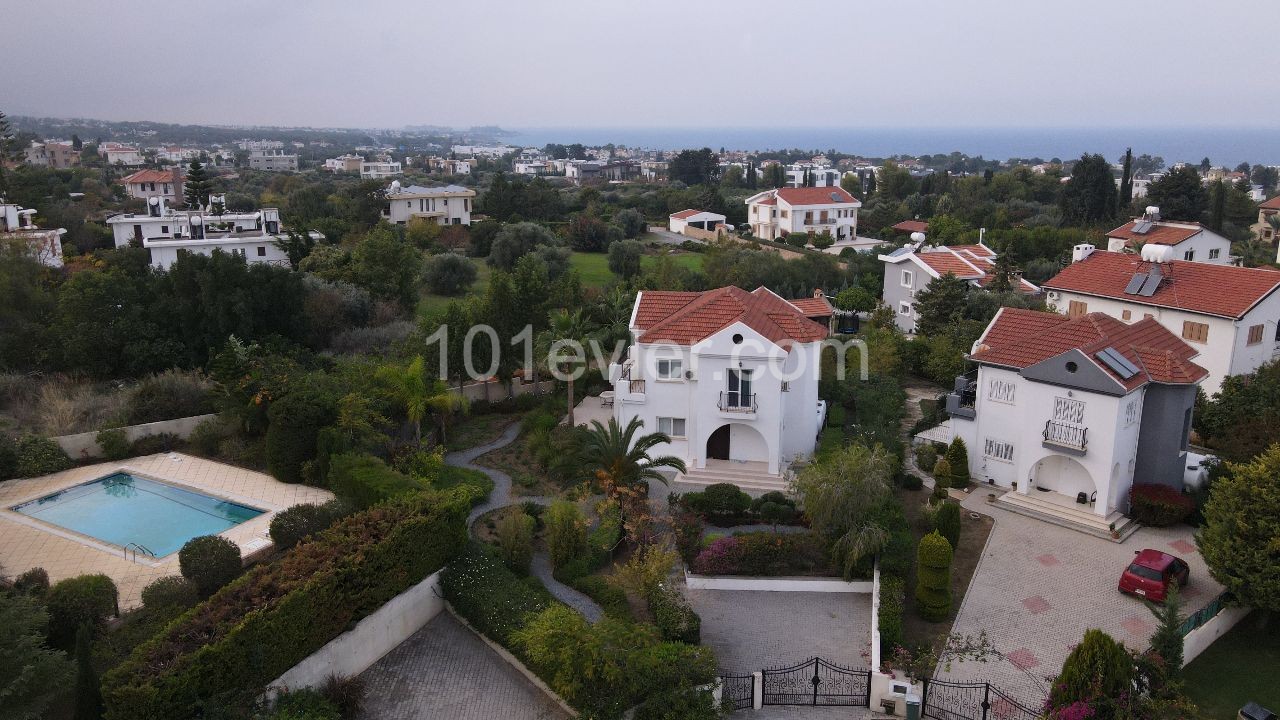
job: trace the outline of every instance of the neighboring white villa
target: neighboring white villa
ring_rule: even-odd
[[[254,170],[284,172],[296,172],[298,168],[298,154],[287,154],[281,150],[252,150],[248,159],[249,167]]]
[[[625,360],[608,368],[613,389],[613,416],[624,425],[639,416],[647,432],[662,431],[671,436],[672,443],[655,448],[654,454],[673,454],[685,460],[690,471],[680,481],[695,484],[734,482],[749,491],[785,490],[782,473],[791,461],[811,457],[826,410],[818,395],[819,353],[828,328],[806,317],[807,311],[762,287],[751,293],[733,286],[702,292],[641,291],[636,300],[629,326],[633,340]],[[815,311],[814,299],[804,299],[805,307]]]
[[[834,168],[809,162],[790,164],[786,169],[786,183],[789,188],[805,187],[806,174],[812,187],[832,187],[839,186],[843,173]]]
[[[104,142],[99,145],[99,153],[104,157],[107,164],[114,166],[135,166],[142,165],[144,161],[143,157],[137,147],[114,142]]]
[[[122,178],[119,182],[124,185],[127,195],[132,198],[146,200],[155,197],[162,198],[166,204],[177,204],[182,188],[182,172],[180,168],[170,170],[142,170]]]
[[[336,173],[357,173],[361,171],[361,166],[365,162],[364,158],[358,155],[346,154],[333,158],[325,159],[324,169],[329,172]]]
[[[276,245],[282,233],[278,208],[266,208],[250,213],[227,213],[216,215],[204,210],[171,210],[162,198],[154,197],[149,200],[147,214],[120,214],[108,218],[107,223],[112,228],[116,248],[131,245],[143,247],[149,251],[152,266],[165,270],[175,263],[181,251],[210,255],[217,249],[244,257],[250,263],[288,264],[288,256]]]
[[[1172,257],[1185,261],[1221,264],[1239,264],[1239,259],[1231,256],[1231,241],[1196,222],[1161,221],[1158,207],[1151,206],[1143,216],[1109,232],[1107,250],[1113,252],[1121,252],[1141,244],[1145,246],[1150,244],[1167,246],[1173,249]]]
[[[996,253],[986,245],[930,246],[923,242],[923,236],[918,232],[913,235],[913,242],[886,255],[877,256],[884,264],[883,303],[895,311],[895,324],[902,332],[915,333],[918,316],[915,306],[915,296],[935,279],[950,274],[967,281],[976,288],[984,288],[993,278]],[[1019,277],[1015,286],[1018,291],[1027,294],[1036,294],[1041,291],[1037,286]]]
[[[400,162],[387,160],[379,160],[377,161],[363,161],[360,165],[360,177],[363,179],[380,179],[398,176],[404,173]]]
[[[862,203],[840,187],[805,187],[768,190],[747,198],[748,222],[754,236],[768,240],[775,240],[792,232],[815,233],[829,232],[837,241],[856,238],[857,212]]]
[[[426,187],[417,185],[401,186],[400,181],[393,181],[386,192],[386,202],[382,218],[396,224],[405,224],[415,218],[431,219],[442,225],[470,225],[476,191],[459,185],[448,185],[440,187]]]
[[[50,267],[59,268],[63,266],[63,257],[61,236],[66,233],[66,229],[41,229],[34,224],[32,216],[38,211],[31,209],[25,209],[18,205],[0,200],[0,242],[18,242],[24,245],[29,254],[43,264]]]
[[[1210,373],[1203,384],[1207,394],[1217,393],[1225,376],[1248,373],[1277,356],[1280,344],[1280,272],[1271,269],[1249,268],[1172,259],[1173,249],[1166,245],[1145,245],[1141,255],[1100,251],[1085,243],[1074,248],[1072,264],[1041,286],[1047,291],[1047,302],[1072,318],[1099,311],[1129,323],[1150,317],[1201,352],[1198,363]]]
[[[1006,308],[1000,310],[973,348],[970,359],[978,365],[977,372],[957,378],[955,390],[947,399],[951,430],[967,444],[970,474],[974,481],[1016,490],[1001,496],[1000,502],[1027,514],[1046,516],[1098,535],[1109,535],[1112,528],[1126,534],[1129,489],[1135,483],[1157,483],[1182,489],[1189,431],[1197,387],[1208,372],[1192,361],[1198,352],[1151,318],[1128,324],[1098,312],[1071,318],[1054,313]]]

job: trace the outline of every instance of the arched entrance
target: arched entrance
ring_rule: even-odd
[[[1033,490],[1054,492],[1075,499],[1079,493],[1084,493],[1086,497],[1092,498],[1098,489],[1095,482],[1085,467],[1075,459],[1062,455],[1049,455],[1035,464],[1033,472],[1032,485]]]
[[[725,424],[716,429],[708,438],[706,448],[706,458],[711,459],[728,460],[730,457],[731,441],[730,424]]]
[[[748,462],[768,463],[771,472],[776,472],[777,462],[774,449],[759,430],[748,423],[730,422],[719,426],[707,436],[705,447],[707,460],[731,461],[735,463]]]

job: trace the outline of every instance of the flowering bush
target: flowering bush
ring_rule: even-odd
[[[1160,527],[1177,524],[1185,520],[1195,508],[1194,499],[1169,486],[1155,484],[1139,483],[1132,486],[1130,493],[1130,511],[1139,522],[1145,525]]]
[[[769,532],[740,534],[715,540],[693,560],[693,571],[701,574],[770,576],[793,575],[820,575],[833,573],[825,540],[815,532],[780,534]]]

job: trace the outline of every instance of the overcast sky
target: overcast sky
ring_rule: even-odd
[[[0,0],[5,36],[0,45],[0,109],[12,114],[192,123],[378,127],[424,124],[521,127],[1006,126],[1033,125],[1085,126],[1280,125],[1280,3],[1275,0],[828,0],[467,0],[463,2],[275,1],[133,2]]]

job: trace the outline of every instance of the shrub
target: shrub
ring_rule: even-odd
[[[1139,483],[1133,485],[1130,491],[1130,512],[1141,524],[1158,527],[1168,526],[1183,522],[1195,509],[1195,503],[1192,497],[1183,494],[1174,488],[1159,484]]]
[[[705,510],[708,514],[733,517],[739,515],[747,510],[751,504],[751,497],[732,483],[718,483],[708,486],[702,493],[702,500]]]
[[[727,575],[777,576],[783,575],[827,573],[831,571],[825,539],[820,534],[811,532],[783,534],[761,532],[740,534],[715,540],[694,559],[693,571],[700,574]]]
[[[646,230],[646,223],[643,215],[639,210],[632,208],[628,208],[620,211],[615,215],[613,219],[616,224],[623,229],[625,237],[629,239],[633,239],[637,237]]]
[[[449,252],[428,258],[425,264],[423,276],[424,283],[431,292],[440,295],[455,296],[465,293],[475,281],[477,274],[476,266],[465,257]]]
[[[236,435],[236,429],[233,424],[224,421],[222,417],[215,417],[200,422],[188,437],[188,442],[190,449],[199,455],[207,457],[214,457],[218,455],[223,441]]]
[[[227,539],[216,535],[207,535],[190,539],[178,552],[181,575],[192,583],[201,597],[207,597],[232,581],[239,575],[242,569],[242,560],[239,546]]]
[[[367,691],[365,680],[358,676],[345,677],[336,675],[328,675],[320,689],[321,694],[338,709],[339,713],[344,720],[353,720],[360,717]]]
[[[610,245],[608,251],[608,266],[610,271],[625,279],[630,279],[640,273],[644,248],[640,242],[635,240],[621,240]]]
[[[75,638],[75,652],[76,668],[74,716],[77,720],[96,720],[101,717],[102,703],[97,672],[93,666],[92,647],[93,628],[89,625],[85,623],[78,628]]]
[[[327,698],[321,691],[309,688],[304,688],[285,692],[278,696],[270,713],[266,716],[266,720],[342,720],[343,716],[338,706]]]
[[[17,466],[18,456],[16,443],[13,438],[0,431],[0,481],[6,480],[15,476],[17,472]]]
[[[636,708],[632,720],[716,720],[722,717],[710,691],[697,688],[679,688],[657,692]]]
[[[19,440],[16,447],[15,473],[17,477],[35,477],[60,472],[71,467],[73,462],[56,442],[50,439],[28,434]]]
[[[204,414],[213,411],[210,399],[211,382],[197,371],[188,371],[172,369],[146,378],[139,382],[130,396],[126,410],[126,424],[134,425]]]
[[[911,491],[919,491],[923,486],[923,481],[918,475],[913,472],[907,472],[902,474],[901,484],[904,489]]]
[[[934,516],[934,527],[938,533],[948,540],[953,550],[957,548],[961,529],[960,514],[960,507],[958,503],[949,500],[943,502]]]
[[[700,644],[700,617],[693,609],[685,598],[675,588],[660,586],[652,591],[647,598],[649,609],[664,640],[684,642],[693,645]]]
[[[938,458],[938,454],[932,443],[926,442],[915,446],[915,455],[916,465],[923,469],[931,469],[936,465]]]
[[[968,455],[966,446],[963,440],[957,436],[953,440],[947,450],[945,456],[950,467],[950,479],[949,486],[959,489],[965,488],[970,480]]]
[[[1047,703],[1050,708],[1062,708],[1077,702],[1118,697],[1132,692],[1134,662],[1123,646],[1101,630],[1090,629],[1085,632],[1080,644],[1074,647],[1064,662],[1061,673],[1055,680]]]
[[[586,521],[577,505],[565,500],[554,501],[544,514],[545,532],[545,539],[553,569],[559,569],[581,555],[587,547]]]
[[[266,436],[267,464],[269,472],[278,480],[288,483],[299,483],[304,481],[303,469],[305,464],[314,460],[317,454],[317,437],[321,429],[333,422],[335,418],[335,410],[331,401],[318,393],[309,391],[296,391],[272,403],[268,412],[269,424]]]
[[[535,580],[522,581],[500,561],[494,552],[476,543],[470,543],[462,553],[449,564],[440,580],[446,598],[457,611],[484,635],[508,647],[513,647],[512,634],[525,624],[525,618],[550,606],[554,601],[549,592]]]
[[[606,616],[623,620],[632,619],[630,605],[625,591],[605,578],[598,575],[587,575],[573,580],[570,586],[586,595],[600,605]]]
[[[315,504],[305,503],[290,507],[278,513],[271,521],[269,531],[271,538],[278,549],[285,550],[292,547],[307,536],[314,535],[329,526],[333,519],[326,508]]]
[[[522,511],[510,509],[503,513],[497,524],[495,535],[501,558],[508,568],[520,574],[528,574],[532,556],[532,539],[535,523],[534,519]]]
[[[879,625],[881,657],[891,657],[895,648],[903,643],[903,623],[905,596],[904,581],[900,576],[887,574],[882,571],[880,591]]]
[[[953,552],[951,546],[941,534],[933,532],[921,538],[917,551],[917,583],[915,595],[917,610],[921,617],[929,621],[938,622],[946,619],[951,610],[950,569]]]
[[[47,573],[41,566],[27,570],[16,578],[13,585],[14,591],[44,599],[48,592],[50,587],[50,581]]]
[[[192,582],[181,576],[166,576],[153,581],[144,588],[141,594],[143,605],[149,610],[184,610],[194,606],[199,602],[199,594],[197,588]]]
[[[131,444],[128,452],[135,456],[141,456],[162,453],[167,453],[183,446],[183,440],[173,433],[158,433],[141,436]]]
[[[204,711],[221,703],[228,708],[227,717],[245,717],[233,712],[241,701],[252,701],[274,679],[390,600],[443,566],[465,542],[465,517],[469,506],[463,492],[415,494],[344,519],[301,548],[257,566],[135,649],[128,659],[105,674],[103,685],[107,720],[208,717]]]
[[[129,456],[131,448],[125,429],[116,428],[103,430],[97,433],[95,440],[104,457],[109,460],[120,460]]]
[[[378,326],[350,328],[336,333],[329,342],[329,348],[339,354],[365,354],[382,352],[409,337],[417,327],[414,323],[407,321],[393,321]]]
[[[681,558],[687,565],[691,565],[701,549],[701,543],[704,528],[704,524],[700,516],[693,512],[686,511],[677,513],[673,518],[672,525],[676,540],[676,546]]]
[[[96,631],[102,627],[109,616],[118,615],[118,592],[114,583],[107,575],[93,574],[64,579],[53,585],[47,594],[46,603],[49,615],[49,641],[51,646],[67,650],[73,647],[77,630],[82,624],[87,624]]]
[[[352,454],[341,454],[330,457],[329,484],[333,492],[362,510],[390,498],[419,489],[424,489],[425,485],[420,481],[391,469],[381,460],[370,455]]]

